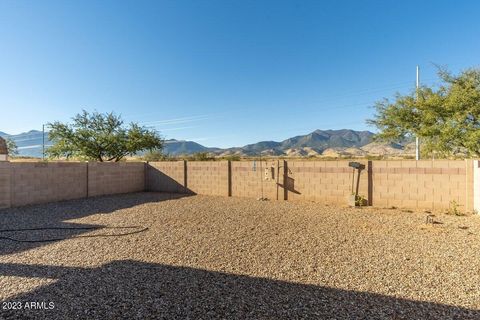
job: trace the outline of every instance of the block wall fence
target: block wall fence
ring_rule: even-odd
[[[46,163],[40,162],[0,162],[0,208],[12,207],[33,204],[83,198],[102,195],[145,191],[145,164],[140,162],[134,163],[97,163],[75,162],[50,162]]]
[[[480,210],[480,168],[478,160],[420,160],[358,161],[366,167],[359,173],[348,166],[348,161],[301,161],[269,160],[265,161],[217,161],[203,162],[199,161],[102,163],[70,162],[54,162],[42,163],[0,162],[0,208],[113,194],[150,191],[255,198],[284,201],[313,201],[326,204],[345,205],[352,192],[358,192],[371,206],[422,209],[447,209],[454,203],[463,211]]]
[[[359,174],[348,165],[349,161],[298,161],[271,160],[265,161],[167,162],[146,163],[146,191],[159,191],[255,198],[266,198],[271,200],[312,201],[328,204],[347,205],[347,199],[352,193],[352,189],[365,199],[368,205],[379,207],[392,207],[418,209],[447,209],[453,205],[464,211],[471,211],[480,209],[480,170],[478,160],[412,160],[358,161],[366,167]]]

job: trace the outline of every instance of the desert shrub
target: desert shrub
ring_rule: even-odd
[[[228,155],[230,156],[226,156],[222,157],[223,160],[236,161],[240,161],[241,159],[242,158],[238,155]]]

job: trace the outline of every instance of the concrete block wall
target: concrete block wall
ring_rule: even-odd
[[[88,196],[96,196],[145,191],[145,164],[142,162],[121,162],[117,163],[105,162],[91,162],[88,167]]]
[[[348,166],[349,161],[297,161],[269,160],[265,161],[202,162],[187,162],[184,167],[188,189],[198,194],[215,195],[228,195],[238,197],[258,198],[262,196],[272,200],[306,200],[329,204],[346,205],[348,197],[352,194],[352,181],[355,191],[358,183],[358,194],[364,198],[368,204],[378,207],[390,207],[443,210],[449,208],[454,201],[462,211],[472,211],[474,200],[480,196],[474,193],[474,160],[440,160],[358,161],[366,167],[361,171],[358,181],[358,172]],[[167,166],[163,163],[151,163],[152,168],[158,168],[173,181],[180,183],[183,177],[175,162]],[[160,183],[156,183],[157,188],[152,191],[172,191],[171,187],[164,186]],[[273,175],[269,174],[265,175],[265,170],[273,170]]]
[[[145,191],[145,163],[97,163],[75,162],[0,162],[0,208],[5,208],[33,204],[82,198],[101,195]]]
[[[171,162],[154,162],[146,164],[146,190],[179,193],[187,193],[188,190],[186,186],[186,161],[173,161]]]
[[[48,202],[52,202],[86,197],[87,191],[86,179],[87,171],[87,163],[44,163],[40,162],[20,163],[15,162],[10,164],[11,172],[10,179],[11,185],[10,189],[11,195],[11,206],[18,206]]]
[[[0,208],[6,208],[11,206],[11,164],[8,162],[0,162]]]
[[[359,187],[358,194],[368,200],[369,196],[368,187],[369,182],[368,175],[368,161],[361,162],[365,167],[360,173],[360,178],[358,175],[358,171],[348,166],[348,161],[288,161],[288,174],[290,186],[288,189],[288,200],[306,200],[332,204],[345,205],[349,196],[352,194],[352,185],[355,193],[357,190],[357,180],[359,179]]]
[[[102,195],[143,191],[157,191],[258,198],[262,195],[271,200],[304,200],[330,204],[347,205],[347,199],[352,191],[352,169],[348,165],[348,161],[297,161],[269,160],[267,161],[232,161],[191,162],[113,163],[30,163],[4,162],[0,163],[0,208]],[[366,199],[370,205],[378,207],[390,207],[443,210],[449,208],[454,201],[462,211],[480,210],[480,163],[475,160],[442,160],[428,161],[400,160],[402,161],[361,161],[365,166],[360,175],[358,193]],[[354,188],[357,182],[357,173],[355,171]]]
[[[237,197],[259,198],[262,197],[262,188],[263,190],[263,197],[269,199],[280,200],[284,200],[283,177],[283,161],[273,160],[275,161],[235,161],[231,162],[231,195]],[[273,170],[274,174],[268,174],[267,180],[265,178],[265,170]]]
[[[229,171],[228,167],[229,165],[228,161],[218,161],[213,162],[203,161],[194,161],[187,164],[187,187],[189,191],[196,194],[229,196]]]
[[[400,161],[373,161],[372,167],[373,193],[373,206],[390,207],[436,209],[448,209],[455,202],[461,210],[466,211],[472,210],[473,197],[471,189],[473,182],[467,179],[467,168],[472,166],[472,161],[450,160],[423,160],[419,161],[411,160],[404,160]]]

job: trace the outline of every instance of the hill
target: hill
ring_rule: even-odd
[[[217,152],[222,149],[214,148],[209,148],[202,145],[198,143],[191,141],[168,139],[170,140],[165,140],[164,153],[171,155],[184,155],[191,154],[199,152]]]
[[[15,135],[8,134],[0,131],[0,136],[4,138],[8,138],[14,141],[18,145],[19,156],[24,156],[42,158],[42,152],[43,136],[42,131],[34,130],[33,130]],[[47,148],[51,143],[48,139],[48,133],[45,133],[45,144]]]
[[[326,150],[330,148],[340,148],[361,147],[368,144],[372,141],[373,133],[368,131],[358,131],[345,129],[339,130],[316,130],[308,134],[296,136],[279,142],[273,141],[264,141],[240,147],[222,150],[221,154],[236,154],[248,156],[262,155],[281,156],[311,156],[320,155]]]
[[[204,146],[196,142],[192,141],[170,139],[165,141],[164,152],[172,156],[187,155],[200,152],[208,152],[218,156],[236,155],[241,156],[256,156],[260,155],[267,156],[302,157],[314,156],[323,157],[364,157],[368,155],[382,156],[389,155],[398,156],[412,153],[411,146],[405,146],[398,144],[383,144],[372,142],[373,133],[368,131],[358,131],[347,129],[339,130],[316,130],[305,135],[299,135],[280,141],[262,141],[240,147],[224,148],[213,148]],[[42,131],[32,130],[18,135],[10,135],[0,131],[0,136],[10,138],[16,142],[21,156],[42,157]],[[51,145],[46,132],[45,139],[46,148]]]

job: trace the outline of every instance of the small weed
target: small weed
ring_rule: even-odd
[[[451,200],[453,201],[450,201],[449,208],[447,212],[447,214],[452,215],[460,216],[464,216],[465,214],[459,210],[459,205],[455,200]]]
[[[366,206],[367,202],[367,200],[364,196],[360,195],[357,195],[355,202],[356,206]]]

